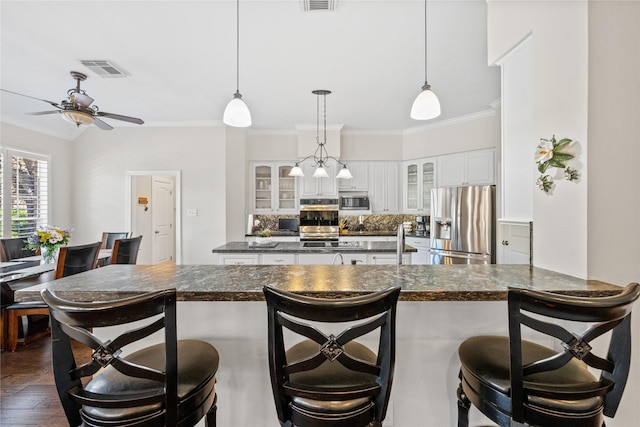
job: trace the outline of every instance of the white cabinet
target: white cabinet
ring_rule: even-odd
[[[256,213],[268,213],[272,212],[285,213],[297,213],[297,199],[295,178],[288,176],[292,166],[288,164],[276,163],[252,163],[251,167],[252,203],[252,210]]]
[[[299,165],[303,171],[305,176],[300,178],[300,198],[321,196],[328,197],[337,197],[338,193],[336,176],[339,170],[340,165],[333,160],[329,158],[326,169],[329,177],[325,178],[316,178],[312,176],[317,167],[314,167],[312,162],[304,162]]]
[[[296,264],[295,254],[261,254],[261,260],[260,264],[265,265],[291,265]]]
[[[257,254],[253,255],[249,254],[235,254],[233,253],[229,254],[218,254],[218,265],[254,265],[259,263],[259,259]]]
[[[317,254],[298,254],[298,264],[303,265],[329,265],[334,264],[334,259],[337,264],[340,264],[340,260],[339,256],[336,258],[334,253],[328,254]]]
[[[386,265],[397,264],[397,258],[396,254],[391,254],[380,253],[376,254],[372,254],[368,255],[368,264],[373,265]],[[411,255],[406,253],[402,255],[402,263],[407,265],[411,265]]]
[[[500,222],[498,228],[497,251],[497,262],[500,264],[530,264],[531,223],[505,222]]]
[[[436,187],[436,167],[438,164],[436,158],[425,158],[403,162],[404,192],[404,210],[406,213],[430,215],[431,189]]]
[[[372,213],[383,213],[388,214],[400,212],[399,193],[399,162],[372,162],[370,167],[372,186],[370,197],[372,204]]]
[[[338,179],[338,187],[339,191],[369,191],[369,162],[349,162],[347,166],[353,177],[352,179]],[[337,168],[342,168],[339,164]]]
[[[495,149],[486,149],[448,155],[438,156],[438,186],[478,185],[491,184],[495,183]]]
[[[412,265],[426,265],[430,264],[430,258],[429,254],[430,246],[430,239],[423,237],[417,237],[405,236],[405,242],[406,244],[413,247],[417,249],[418,252],[412,253],[411,260]]]

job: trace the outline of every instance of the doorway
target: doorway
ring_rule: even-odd
[[[181,194],[180,171],[128,171],[127,176],[127,212],[128,228],[134,236],[142,235],[143,239],[138,259],[138,264],[156,264],[162,262],[170,262],[181,263],[181,223],[180,206]]]

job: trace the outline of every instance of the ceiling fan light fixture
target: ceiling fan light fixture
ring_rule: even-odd
[[[428,120],[439,116],[441,112],[439,99],[431,90],[430,85],[426,84],[422,88],[423,90],[418,95],[414,101],[411,110],[411,118],[417,120]]]
[[[91,124],[93,123],[94,119],[90,114],[81,111],[75,110],[66,110],[60,112],[62,118],[70,122],[75,124],[79,127],[80,125]]]
[[[247,106],[242,99],[242,95],[238,92],[236,92],[232,100],[227,105],[224,112],[223,119],[224,124],[235,127],[249,127],[252,123],[251,115]]]

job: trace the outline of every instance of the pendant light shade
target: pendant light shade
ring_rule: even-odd
[[[427,0],[424,1],[424,20],[425,42],[425,53],[424,57],[425,61],[425,82],[421,91],[413,102],[410,115],[411,118],[417,120],[425,120],[432,119],[439,116],[441,112],[439,99],[431,90],[431,86],[427,83]]]
[[[224,111],[223,122],[227,125],[235,127],[246,127],[251,126],[251,115],[249,109],[242,99],[242,95],[238,92],[236,92],[233,99],[228,103]]]
[[[411,110],[411,118],[417,120],[428,120],[439,116],[441,112],[440,107],[440,103],[436,95],[431,90],[430,85],[425,84],[421,93],[419,93],[413,103]]]
[[[343,166],[336,177],[338,179],[352,179],[353,177],[351,173],[347,167],[345,163]]]
[[[288,176],[295,177],[304,177],[304,174],[298,163],[296,162],[294,167],[291,170],[288,175]]]
[[[246,127],[251,126],[252,122],[250,112],[247,106],[242,99],[242,96],[239,91],[239,0],[237,0],[237,8],[236,12],[237,22],[237,42],[236,46],[237,48],[236,57],[237,61],[236,68],[236,76],[237,88],[232,100],[226,106],[223,117],[223,123],[229,126],[238,127]]]
[[[329,176],[324,166],[320,165],[321,166],[317,167],[313,175],[314,178],[328,178]]]

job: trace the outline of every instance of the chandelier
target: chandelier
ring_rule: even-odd
[[[316,139],[317,147],[313,154],[295,162],[295,166],[290,171],[289,176],[298,177],[304,177],[304,173],[298,164],[312,158],[314,163],[313,166],[316,167],[313,177],[318,178],[329,178],[326,168],[328,167],[327,162],[329,159],[333,159],[342,167],[336,177],[339,179],[349,179],[353,178],[346,164],[334,157],[329,155],[325,147],[327,141],[326,134],[326,96],[332,92],[328,90],[314,90],[311,92],[317,96],[317,128]],[[324,140],[320,141],[320,112],[320,96],[323,96],[324,110],[323,139]]]

